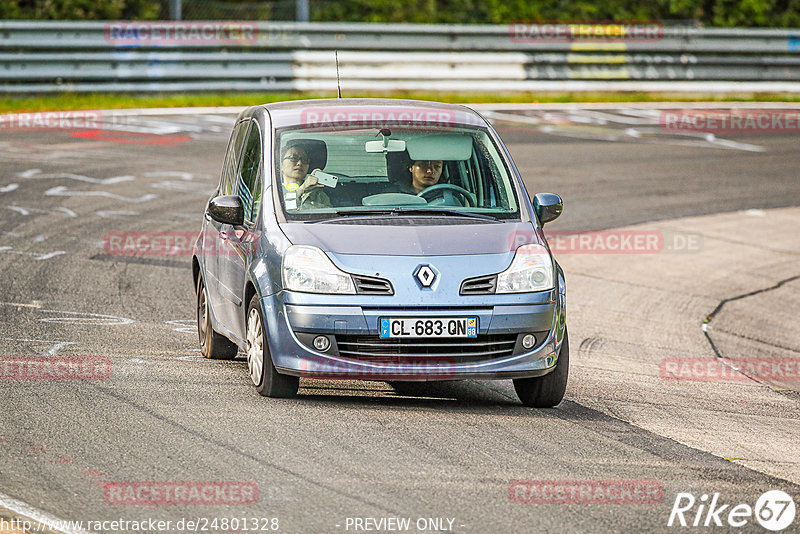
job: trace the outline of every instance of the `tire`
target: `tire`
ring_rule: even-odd
[[[564,338],[555,369],[551,372],[544,376],[513,380],[515,390],[522,403],[526,406],[540,408],[549,408],[558,405],[563,399],[566,389],[569,370],[569,349],[567,332],[565,329]]]
[[[225,337],[213,330],[211,320],[210,307],[205,284],[202,276],[199,275],[197,289],[197,307],[196,314],[198,330],[198,334],[202,355],[206,358],[220,360],[229,360],[235,358],[238,353],[238,349],[237,345]]]
[[[249,304],[246,319],[247,357],[248,369],[251,380],[256,387],[257,392],[263,396],[277,398],[290,398],[296,396],[299,386],[299,377],[280,374],[275,368],[269,350],[260,301],[258,295],[254,295]]]

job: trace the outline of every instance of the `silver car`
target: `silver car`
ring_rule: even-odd
[[[299,377],[374,380],[399,382],[475,379],[512,379],[522,404],[538,407],[557,406],[565,393],[569,361],[564,273],[551,254],[541,226],[561,215],[563,201],[555,194],[541,193],[530,199],[510,155],[490,123],[468,107],[427,102],[371,99],[341,99],[285,102],[252,107],[239,114],[229,142],[218,188],[208,203],[193,255],[199,339],[204,357],[228,360],[245,351],[250,377],[260,395],[289,398],[298,392]]]

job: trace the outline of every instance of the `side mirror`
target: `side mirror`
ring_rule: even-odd
[[[225,195],[216,197],[210,200],[207,209],[209,216],[216,221],[225,224],[229,224],[235,226],[242,226],[244,222],[244,211],[241,200],[237,195]]]
[[[541,224],[543,225],[558,218],[561,214],[563,210],[563,202],[560,196],[552,193],[537,193],[534,198],[534,208],[537,216]]]

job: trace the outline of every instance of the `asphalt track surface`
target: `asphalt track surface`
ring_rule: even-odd
[[[0,146],[0,358],[27,356],[108,357],[113,371],[109,379],[92,381],[0,380],[0,492],[64,520],[159,519],[279,518],[279,532],[355,532],[347,518],[411,517],[411,532],[437,532],[435,522],[416,529],[418,518],[445,518],[439,529],[467,533],[508,532],[670,532],[667,522],[677,492],[722,493],[726,503],[754,503],[765,490],[778,488],[798,497],[800,488],[786,478],[764,474],[617,418],[613,409],[599,410],[576,401],[572,383],[561,406],[547,410],[528,409],[519,404],[510,382],[473,381],[396,389],[384,382],[302,381],[299,398],[291,400],[261,399],[251,387],[243,357],[229,363],[201,359],[193,321],[195,301],[188,255],[121,256],[106,253],[102,243],[107,232],[198,231],[205,202],[216,183],[233,116],[213,114],[199,117],[141,117],[117,132],[86,138],[69,131],[3,131]],[[566,213],[551,228],[591,230],[723,212],[800,205],[800,154],[797,134],[737,134],[721,139],[665,134],[652,128],[644,135],[630,134],[630,119],[640,113],[621,110],[616,113],[571,112],[532,121],[533,111],[507,112],[495,121],[532,193],[548,191],[563,195]],[[511,502],[509,486],[519,480],[657,481],[664,497],[651,504],[535,504]],[[109,502],[107,485],[143,482],[235,481],[258,486],[258,502],[244,505],[120,505]],[[580,331],[571,331],[573,365],[580,366],[584,339]],[[797,398],[789,396],[782,409],[788,424],[797,425]],[[624,383],[610,383],[590,393],[601,399],[609,391],[625,391]],[[766,532],[752,521],[737,532]],[[569,294],[571,307],[579,309],[582,295]]]

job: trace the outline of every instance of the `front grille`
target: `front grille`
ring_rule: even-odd
[[[387,363],[422,363],[426,360],[441,361],[445,359],[454,363],[463,363],[483,361],[511,356],[517,340],[517,334],[498,334],[496,335],[480,335],[475,338],[418,338],[384,339],[374,335],[336,335],[336,341],[340,356],[358,360]]]
[[[352,275],[355,284],[356,290],[358,294],[375,295],[393,295],[394,293],[391,283],[387,280],[379,278],[369,277],[358,275]]]
[[[494,294],[496,290],[497,280],[497,275],[490,275],[464,280],[461,285],[460,292],[461,295],[469,295]]]

